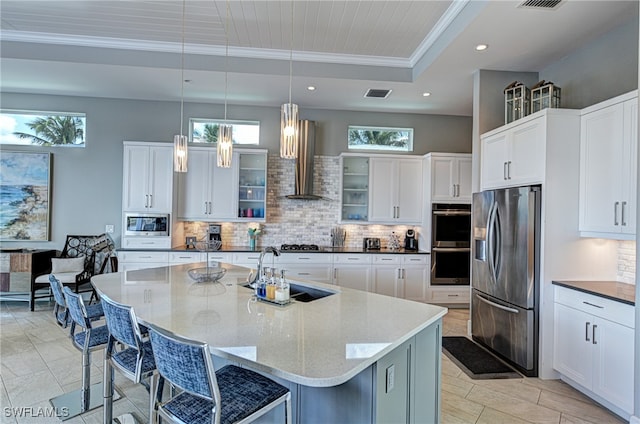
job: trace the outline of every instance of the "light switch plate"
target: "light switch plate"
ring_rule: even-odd
[[[105,232],[110,234],[113,233],[114,233],[114,225],[108,224],[106,225],[105,226]]]
[[[386,369],[386,393],[389,393],[394,388],[395,372],[395,367],[396,366],[392,365]]]

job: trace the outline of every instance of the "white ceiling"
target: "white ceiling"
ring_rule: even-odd
[[[289,99],[289,57],[293,56],[292,101],[302,108],[472,115],[472,75],[475,70],[539,71],[592,39],[632,19],[638,20],[638,1],[565,0],[551,11],[519,7],[521,1],[447,0],[438,1],[326,0],[315,1],[217,0],[118,0],[73,0],[69,1],[1,0],[0,5],[1,26],[0,83],[3,92],[38,93],[157,100],[177,100],[181,99],[183,18],[184,5],[184,79],[191,81],[184,86],[185,101],[224,103],[224,70],[228,70],[228,104],[278,106]],[[369,88],[393,90],[387,99],[363,98]],[[489,50],[476,53],[474,45],[487,42]],[[227,22],[229,30],[229,58],[225,60]],[[312,93],[305,88],[311,84],[318,88]],[[421,95],[426,91],[433,93],[428,98]]]

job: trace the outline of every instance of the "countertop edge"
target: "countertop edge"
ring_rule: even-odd
[[[418,255],[427,255],[431,252],[423,250],[408,250],[402,249],[396,250],[392,250],[385,248],[368,250],[360,248],[342,248],[320,247],[320,250],[297,250],[281,251],[281,253],[294,254],[306,253],[316,254],[320,253],[337,254],[392,254],[407,255],[411,254]],[[201,252],[206,253],[205,251],[200,250],[183,246],[178,246],[170,248],[118,248],[115,252],[195,252],[193,253]],[[242,246],[227,246],[215,251],[211,251],[207,253],[261,253],[261,249],[252,249]]]
[[[568,281],[552,280],[552,284],[574,290],[578,291],[625,304],[635,307],[635,300],[629,300],[625,298],[590,289],[580,284],[598,283],[609,284],[613,285],[622,284],[634,287],[636,285],[614,281]]]

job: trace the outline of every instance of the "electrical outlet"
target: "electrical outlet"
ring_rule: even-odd
[[[110,234],[113,233],[114,233],[114,225],[108,224],[106,225],[105,226],[105,232]]]
[[[392,365],[386,369],[386,393],[388,393],[393,390],[395,381],[395,367],[396,366]]]

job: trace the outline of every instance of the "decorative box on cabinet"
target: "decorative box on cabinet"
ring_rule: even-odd
[[[420,224],[422,217],[422,187],[423,183],[422,170],[422,162],[421,158],[370,157],[369,221],[374,222],[396,224]]]
[[[579,227],[582,236],[622,239],[635,239],[636,225],[637,147],[637,128],[638,106],[637,91],[635,91],[584,109],[581,118],[580,181],[580,204]]]
[[[237,213],[238,155],[234,152],[231,168],[221,168],[217,166],[216,150],[209,147],[190,147],[188,161],[188,172],[179,174],[178,181],[178,219],[183,220],[209,221],[236,217]]]
[[[123,211],[172,213],[173,182],[173,146],[167,143],[132,142],[124,141],[123,164]]]
[[[430,188],[430,202],[439,203],[471,203],[472,161],[471,154],[430,153],[425,156],[425,172],[429,172]]]
[[[562,379],[595,396],[597,400],[616,412],[628,418],[633,411],[634,383],[634,310],[633,306],[563,287],[555,286],[554,321],[553,368],[562,374]]]

